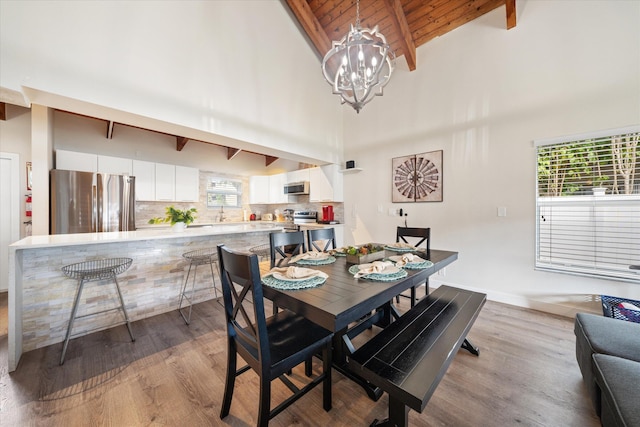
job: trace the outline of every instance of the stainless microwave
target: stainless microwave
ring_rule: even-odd
[[[303,182],[298,182],[285,184],[284,189],[284,193],[288,195],[305,195],[309,194],[309,184],[308,180]]]

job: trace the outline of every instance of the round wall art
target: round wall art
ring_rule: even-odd
[[[393,176],[392,191],[392,202],[420,202],[443,201],[442,180],[442,158],[443,150],[419,154],[395,158],[392,159],[392,172]]]

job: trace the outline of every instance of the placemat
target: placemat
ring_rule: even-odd
[[[295,264],[304,265],[325,265],[333,263],[337,260],[334,256],[328,256],[327,258],[323,259],[302,259],[295,262]]]
[[[297,290],[311,288],[319,286],[326,282],[326,278],[318,276],[311,277],[311,278],[299,281],[290,281],[280,280],[270,275],[262,277],[262,282],[266,285],[273,288],[283,290]]]

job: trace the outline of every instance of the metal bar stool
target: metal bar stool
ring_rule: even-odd
[[[132,341],[135,341],[119,285],[116,276],[127,270],[130,266],[132,262],[132,258],[113,258],[88,261],[72,264],[62,267],[63,273],[70,278],[78,279],[78,285],[62,351],[60,366],[64,363],[65,356],[73,327],[74,321],[77,319],[118,310],[122,310],[127,328]],[[86,314],[80,316],[76,316],[83,289],[85,283],[91,281],[105,280],[110,278],[114,281],[120,303],[120,306]],[[117,323],[111,326],[114,326],[122,323]]]
[[[260,262],[271,259],[270,258],[270,244],[267,243],[249,248],[249,252],[256,254],[259,258]]]
[[[215,275],[213,269],[213,264],[216,264],[217,269],[217,248],[206,248],[187,252],[182,255],[185,259],[189,260],[189,269],[183,285],[180,297],[179,307],[178,309],[186,324],[189,326],[190,322],[193,302],[192,302],[195,292],[205,289],[208,289],[208,287],[197,289],[195,287],[197,267],[200,265],[209,265],[210,267],[212,282],[212,286],[214,293],[214,298],[220,303],[215,285]],[[188,296],[186,290],[192,267],[194,274],[192,280],[191,290]],[[188,316],[184,316],[182,304],[185,299],[189,302],[189,311]]]

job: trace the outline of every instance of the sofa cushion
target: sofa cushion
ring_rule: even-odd
[[[601,354],[594,354],[594,375],[601,394],[601,422],[604,427],[613,426],[640,426],[640,362],[633,361],[613,356]]]
[[[574,330],[576,337],[576,357],[586,386],[596,411],[600,416],[600,398],[593,374],[593,353],[600,353],[620,357],[640,362],[640,324],[586,313],[578,313],[575,320]]]

